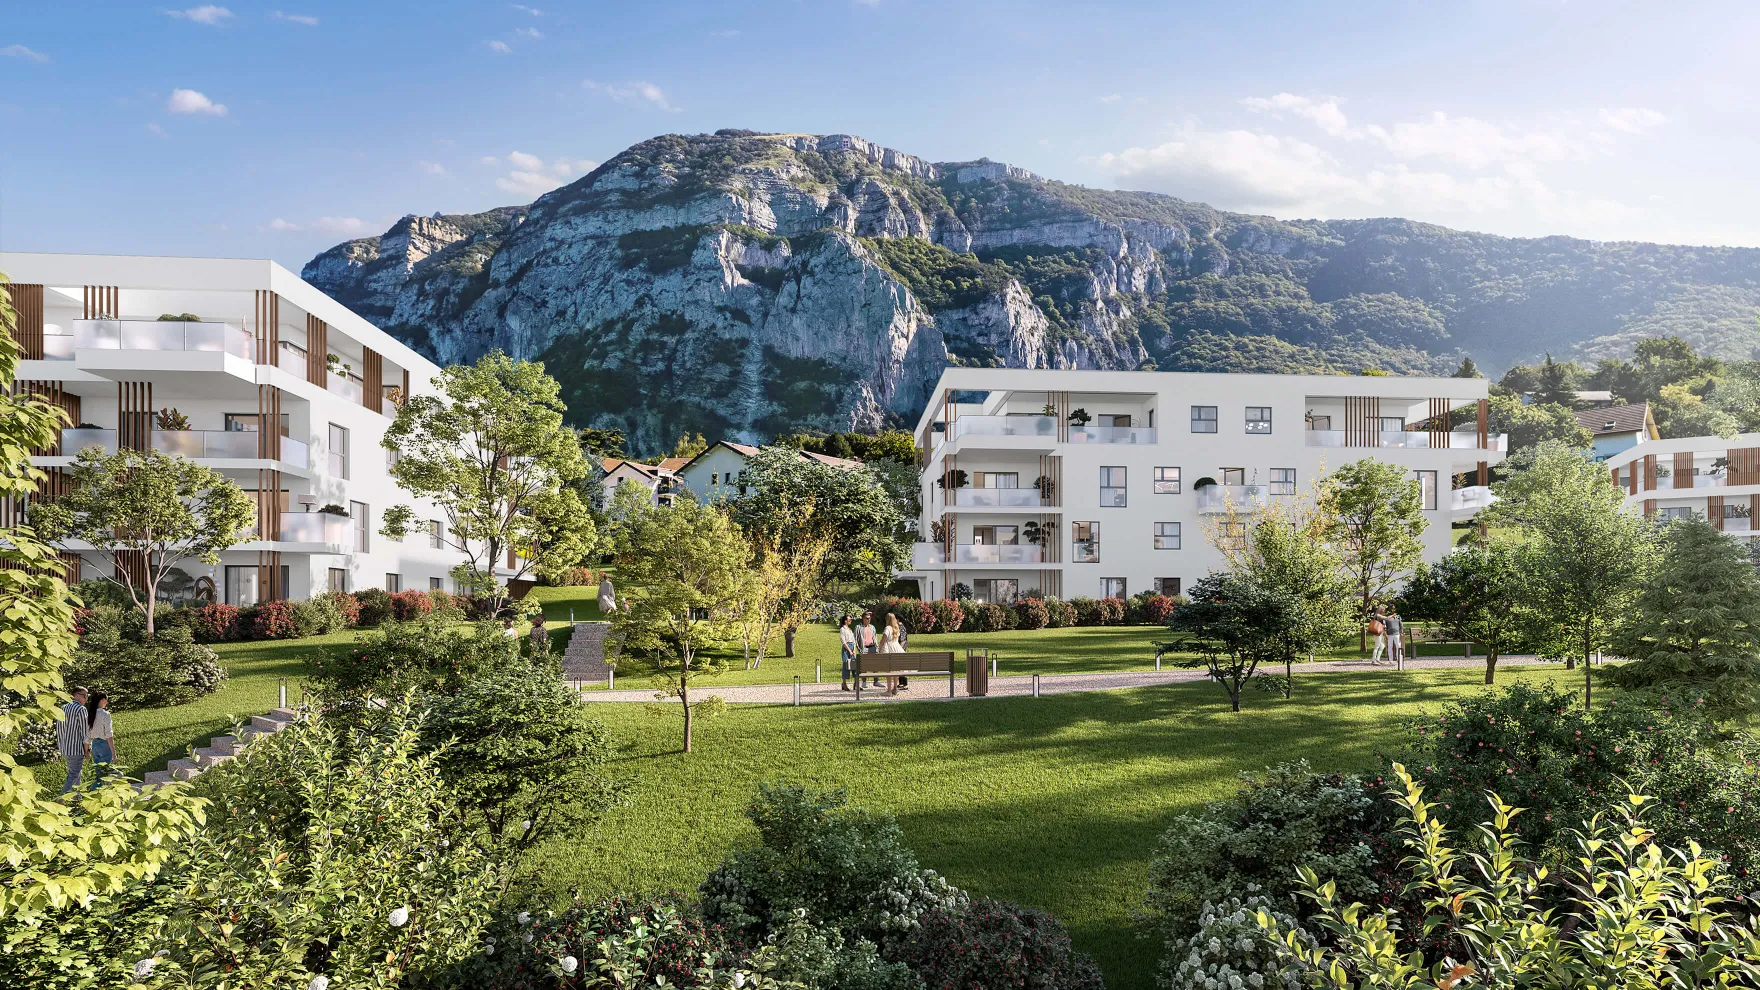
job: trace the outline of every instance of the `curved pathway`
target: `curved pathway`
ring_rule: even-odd
[[[1161,671],[1149,670],[1040,676],[1040,695],[1124,689],[1205,680],[1208,672],[1200,669],[1171,668]],[[718,696],[730,703],[790,704],[793,700],[793,683],[754,685],[716,686],[711,678],[692,685],[692,695],[703,697]],[[964,677],[956,678],[956,699],[948,699],[945,676],[912,677],[910,689],[890,698],[880,689],[863,689],[862,702],[941,701],[966,699]],[[1343,660],[1298,664],[1295,676],[1317,673],[1399,674],[1392,663],[1372,664],[1365,660]],[[854,702],[854,692],[843,692],[837,682],[800,684],[801,704]],[[1484,669],[1484,658],[1428,657],[1406,661],[1405,671],[1448,669]],[[655,701],[653,689],[584,690],[580,695],[584,701],[619,703]],[[1032,675],[992,677],[987,698],[1031,696]],[[1549,663],[1532,656],[1500,656],[1499,668]]]

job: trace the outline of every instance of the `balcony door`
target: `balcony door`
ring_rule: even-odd
[[[997,525],[993,526],[977,526],[973,528],[973,545],[997,545],[1010,546],[1019,545],[1019,527],[1014,525]]]
[[[1019,489],[1019,472],[973,472],[972,483],[975,488],[986,489]]]
[[[224,429],[228,432],[258,432],[261,419],[259,415],[255,413],[237,414],[233,413],[226,413],[224,417]],[[290,414],[282,413],[280,417],[281,436],[290,437]]]
[[[1226,486],[1241,486],[1245,484],[1245,472],[1243,468],[1221,468],[1222,484]]]

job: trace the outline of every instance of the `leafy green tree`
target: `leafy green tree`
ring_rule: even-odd
[[[1481,378],[1485,377],[1471,357],[1463,357],[1462,361],[1451,377],[1467,379]]]
[[[1708,377],[1665,385],[1661,388],[1659,396],[1651,405],[1660,435],[1665,439],[1706,436],[1733,437],[1740,428],[1738,419],[1720,406],[1706,401],[1703,393],[1713,389],[1713,380]]]
[[[578,431],[578,435],[583,457],[594,463],[607,458],[625,459],[627,442],[624,432],[618,428],[606,429],[583,428]]]
[[[1491,433],[1508,435],[1509,450],[1513,453],[1549,441],[1556,441],[1587,449],[1593,441],[1592,434],[1578,422],[1573,412],[1565,406],[1539,403],[1524,404],[1518,396],[1494,388],[1489,401],[1489,429]]]
[[[1207,575],[1192,587],[1189,603],[1176,607],[1169,625],[1177,642],[1190,649],[1193,655],[1177,662],[1184,667],[1205,667],[1211,680],[1218,682],[1230,699],[1232,711],[1239,712],[1242,689],[1264,662],[1283,661],[1303,621],[1300,598],[1284,588],[1272,587],[1246,575],[1224,572]]]
[[[687,431],[681,435],[669,457],[689,459],[693,458],[707,450],[709,445],[701,433],[692,434]]]
[[[1678,336],[1653,337],[1637,341],[1631,362],[1614,359],[1601,361],[1590,384],[1609,390],[1626,402],[1657,402],[1661,397],[1664,386],[1707,376],[1717,377],[1723,373],[1723,363],[1717,359],[1700,356],[1689,342]]]
[[[574,485],[588,470],[578,435],[561,423],[566,410],[558,386],[539,363],[513,360],[496,350],[472,365],[447,366],[436,381],[439,394],[408,397],[382,443],[399,454],[390,474],[405,490],[436,505],[446,518],[441,540],[466,557],[459,569],[462,584],[490,595],[498,609],[506,600],[497,572],[514,581],[532,574],[546,577],[576,565],[596,541],[594,524]],[[383,514],[381,534],[399,541],[421,524],[410,505],[399,505]]]
[[[1563,365],[1556,363],[1548,353],[1538,371],[1537,387],[1534,392],[1534,398],[1537,403],[1557,405],[1572,409],[1577,405],[1576,393],[1580,385],[1581,375],[1574,363]]]
[[[1691,692],[1725,714],[1751,709],[1760,685],[1760,580],[1742,547],[1697,515],[1671,523],[1663,532],[1660,561],[1645,579],[1610,644],[1611,650],[1628,662],[1602,670],[1601,678],[1624,688],[1672,693]]]
[[[908,560],[909,549],[903,508],[873,471],[863,468],[844,468],[805,459],[786,447],[765,447],[746,463],[746,494],[727,501],[732,518],[748,533],[779,535],[784,541],[811,533],[830,537],[832,548],[826,560],[826,579],[868,583],[884,580]]]
[[[147,638],[154,636],[157,599],[163,582],[187,560],[198,559],[210,565],[218,563],[222,551],[248,539],[256,518],[256,506],[240,487],[205,465],[157,451],[120,450],[111,455],[94,446],[80,451],[71,468],[71,489],[57,500],[34,503],[29,516],[41,537],[59,545],[81,540],[110,564],[103,577],[126,591],[135,609],[144,617]]]
[[[0,942],[10,944],[21,929],[34,927],[46,913],[88,906],[97,898],[115,895],[159,873],[176,845],[191,834],[204,816],[204,803],[189,796],[186,784],[171,784],[138,793],[119,777],[63,801],[44,789],[33,771],[18,764],[12,754],[19,737],[30,730],[53,725],[67,699],[59,668],[73,657],[75,646],[73,605],[64,582],[50,575],[58,557],[27,525],[10,528],[0,546],[0,678],[19,703],[0,707]],[[18,390],[0,392],[0,496],[17,499],[34,495],[45,474],[29,464],[29,451],[52,444],[56,428],[65,422],[62,413]],[[0,381],[14,381],[19,352],[8,283],[0,274]]]
[[[915,444],[910,432],[888,428],[874,434],[849,432],[821,434],[800,433],[776,438],[776,445],[837,457],[856,459],[870,463],[880,460],[890,460],[901,464],[912,465],[915,461]]]
[[[1648,521],[1624,509],[1624,494],[1612,485],[1608,472],[1581,452],[1558,443],[1546,443],[1510,458],[1510,475],[1493,487],[1499,499],[1487,512],[1492,521],[1520,529],[1525,540],[1520,563],[1528,604],[1538,622],[1559,632],[1552,647],[1566,655],[1569,668],[1580,658],[1585,665],[1585,705],[1592,699],[1589,660],[1605,645],[1617,621],[1625,615],[1654,554],[1654,533]]]
[[[1397,584],[1422,560],[1421,536],[1426,525],[1422,513],[1422,495],[1417,479],[1397,465],[1366,458],[1338,468],[1318,493],[1317,510],[1326,521],[1325,537],[1337,550],[1360,611],[1356,619],[1363,622],[1377,603],[1386,599]]]
[[[1486,651],[1485,684],[1493,684],[1498,659],[1520,639],[1528,617],[1524,609],[1526,594],[1519,549],[1505,542],[1493,540],[1463,545],[1432,566],[1420,569],[1403,596],[1407,608],[1417,616],[1437,620],[1450,637],[1480,644]]]
[[[691,753],[693,720],[718,710],[718,697],[692,702],[691,687],[698,679],[725,671],[725,660],[705,650],[736,635],[731,625],[744,597],[752,592],[747,574],[752,553],[740,528],[717,508],[681,498],[667,505],[637,508],[622,524],[619,576],[624,582],[619,610],[612,618],[612,632],[624,657],[646,666],[653,676],[658,697],[678,700],[683,722],[683,752]]]

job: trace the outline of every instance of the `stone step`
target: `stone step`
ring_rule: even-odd
[[[227,755],[236,755],[242,747],[244,740],[230,735],[220,735],[212,738],[209,742],[209,748],[219,753]]]
[[[288,720],[276,718],[272,714],[252,716],[249,723],[251,729],[255,730],[259,733],[276,733],[291,722]]]
[[[155,785],[169,783],[173,779],[170,771],[166,770],[152,771],[145,774],[142,779],[143,786]]]
[[[290,708],[277,708],[270,711],[269,715],[280,720],[289,722],[297,720],[301,714],[296,709]]]
[[[196,748],[191,756],[200,767],[205,768],[233,759],[235,755],[229,750],[223,751],[214,747]]]
[[[166,768],[174,779],[183,780],[188,780],[192,779],[201,772],[201,765],[194,759],[181,758],[169,761]]]

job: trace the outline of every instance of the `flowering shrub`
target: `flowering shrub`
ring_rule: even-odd
[[[1068,599],[1068,603],[1075,612],[1075,626],[1090,626],[1099,625],[1099,612],[1097,600],[1083,595]]]
[[[1144,625],[1166,625],[1171,618],[1177,603],[1175,598],[1159,594],[1147,593],[1131,597],[1128,617],[1132,623]]]
[[[240,636],[239,609],[233,605],[221,603],[210,603],[191,610],[190,628],[197,642],[208,643],[233,640]]]
[[[972,601],[962,606],[966,614],[965,628],[974,632],[993,632],[1010,630],[1016,627],[1015,611],[1007,606],[998,604]]]
[[[1044,629],[1050,622],[1049,610],[1040,598],[1018,598],[1014,604],[1014,612],[1016,620],[1016,628],[1028,630]]]
[[[958,632],[965,620],[965,613],[958,601],[951,599],[943,599],[929,603],[935,615],[936,630],[944,632]]]
[[[299,618],[296,603],[286,600],[271,600],[258,603],[251,611],[251,638],[262,640],[293,638],[299,636]]]
[[[1065,928],[1046,912],[1001,901],[980,900],[962,908],[940,909],[927,914],[896,956],[911,968],[927,987],[978,990],[1030,987],[1036,990],[1105,990],[1099,969],[1087,956],[1073,951]]]
[[[574,567],[565,569],[554,575],[548,583],[554,586],[565,586],[569,587],[598,585],[599,581],[598,573],[593,569],[586,567]]]
[[[1077,609],[1070,603],[1054,597],[1048,597],[1043,600],[1047,610],[1048,619],[1047,628],[1065,628],[1075,626],[1077,622]]]
[[[420,619],[434,611],[435,601],[428,593],[411,589],[390,595],[393,608],[393,616],[397,621],[408,622]]]
[[[1315,942],[1290,914],[1277,911],[1266,898],[1254,896],[1244,900],[1232,896],[1216,906],[1206,901],[1200,913],[1197,932],[1185,940],[1171,943],[1161,968],[1159,984],[1168,990],[1299,990],[1304,986],[1301,967],[1281,959],[1277,944],[1255,919],[1256,911],[1268,911],[1283,932],[1292,932],[1306,951],[1314,948]]]
[[[363,627],[374,627],[394,617],[394,606],[389,593],[377,588],[367,588],[355,593],[358,609],[357,625]]]
[[[1099,600],[1096,604],[1097,625],[1118,625],[1124,622],[1126,611],[1126,604],[1123,598],[1107,597]]]
[[[354,628],[358,626],[360,621],[360,603],[355,595],[344,591],[329,591],[313,599],[327,601],[334,605],[343,622],[344,628]]]
[[[484,990],[557,990],[587,986],[726,987],[716,976],[743,965],[739,945],[719,926],[708,924],[682,906],[682,897],[672,894],[646,899],[613,896],[587,901],[578,896],[563,910],[506,910],[485,927],[473,958],[457,970],[456,985]]]

